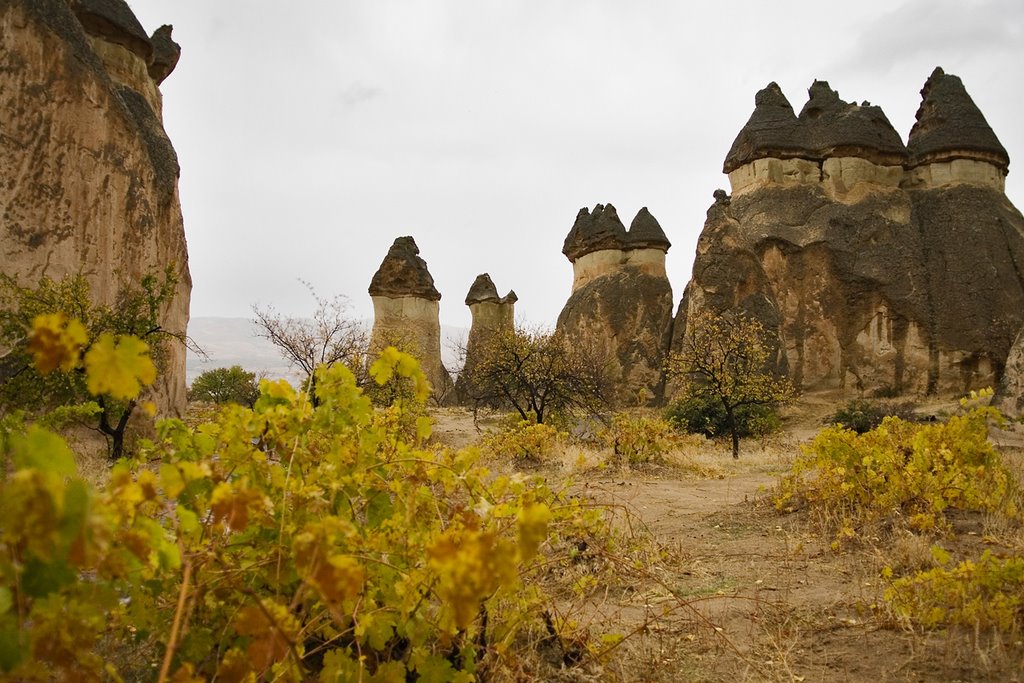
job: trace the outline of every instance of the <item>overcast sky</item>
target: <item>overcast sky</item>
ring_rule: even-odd
[[[920,99],[919,90],[935,65],[959,76],[1012,157],[1006,193],[1024,209],[1024,4],[1019,0],[763,1],[699,3],[646,0],[343,0],[334,2],[241,0],[128,0],[148,32],[170,22],[183,52],[176,71],[163,83],[165,126],[181,160],[180,190],[193,279],[192,316],[250,316],[253,303],[304,316],[313,304],[299,277],[325,295],[346,294],[357,317],[373,316],[367,284],[396,236],[413,235],[440,291],[443,323],[469,326],[465,295],[476,274],[489,271],[502,294],[512,287],[518,293],[517,318],[552,325],[571,290],[571,265],[560,251],[579,208],[612,202],[626,225],[646,205],[674,243],[666,261],[677,302],[690,275],[696,242],[715,188],[729,188],[721,164],[734,138],[752,112],[755,92],[774,79],[798,112],[814,78],[828,80],[844,100],[879,104],[906,140]]]

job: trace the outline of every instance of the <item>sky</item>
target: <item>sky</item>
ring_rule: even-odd
[[[922,85],[936,65],[960,77],[1011,157],[1006,194],[1024,209],[1024,125],[1024,3],[1019,0],[864,0],[853,3],[749,0],[699,3],[641,0],[362,0],[269,2],[264,0],[128,0],[148,33],[168,22],[183,52],[177,68],[162,85],[165,127],[179,155],[181,200],[193,282],[191,316],[252,317],[253,304],[303,317],[315,307],[304,280],[321,296],[346,295],[354,318],[373,318],[368,284],[395,237],[412,234],[441,294],[441,321],[468,328],[470,316],[463,300],[477,273],[489,272],[501,293],[515,289],[517,320],[552,326],[570,293],[573,269],[560,248],[580,208],[612,203],[627,226],[640,207],[648,206],[673,244],[666,260],[676,301],[690,277],[697,240],[715,189],[729,187],[721,163],[753,109],[755,92],[775,80],[798,112],[814,79],[827,80],[844,100],[879,104],[905,141],[914,120]]]

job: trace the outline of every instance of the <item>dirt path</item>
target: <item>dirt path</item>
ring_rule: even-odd
[[[573,618],[600,630],[630,635],[599,671],[562,671],[557,680],[688,681],[837,681],[881,683],[891,681],[1024,681],[1024,658],[981,636],[914,633],[898,629],[885,609],[880,569],[892,557],[883,557],[867,544],[852,552],[834,552],[826,540],[812,532],[805,516],[779,513],[770,502],[770,490],[801,442],[818,431],[823,404],[804,411],[805,418],[789,426],[788,437],[768,447],[747,443],[740,462],[732,462],[725,449],[709,445],[711,459],[721,468],[719,478],[708,478],[669,468],[652,472],[611,472],[595,470],[573,473],[575,492],[611,508],[619,526],[651,540],[661,551],[647,558],[633,575],[632,584],[599,591]],[[450,414],[442,422],[443,438],[461,446],[477,438],[476,429]]]

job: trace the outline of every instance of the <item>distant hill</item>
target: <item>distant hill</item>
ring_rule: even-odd
[[[270,378],[284,378],[295,384],[300,375],[284,360],[276,347],[267,340],[257,335],[254,323],[249,318],[221,317],[196,317],[189,320],[188,334],[209,357],[205,360],[190,351],[186,361],[186,382],[190,385],[196,376],[207,370],[238,365],[251,372],[264,373]],[[453,368],[457,360],[457,345],[464,342],[468,334],[468,329],[460,327],[441,325],[442,359],[446,367]],[[373,321],[364,321],[369,329]]]

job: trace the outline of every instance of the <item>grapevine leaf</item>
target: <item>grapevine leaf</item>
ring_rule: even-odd
[[[32,468],[62,476],[74,476],[77,470],[73,453],[62,438],[49,431],[34,425],[29,427],[26,434],[12,436],[11,441],[15,466],[21,468]]]
[[[103,333],[86,353],[85,364],[87,375],[87,387],[93,395],[107,394],[118,399],[129,400],[138,396],[142,385],[152,384],[156,377],[156,369],[150,356],[148,345],[136,337],[128,335],[121,335],[116,338],[111,333]]]

